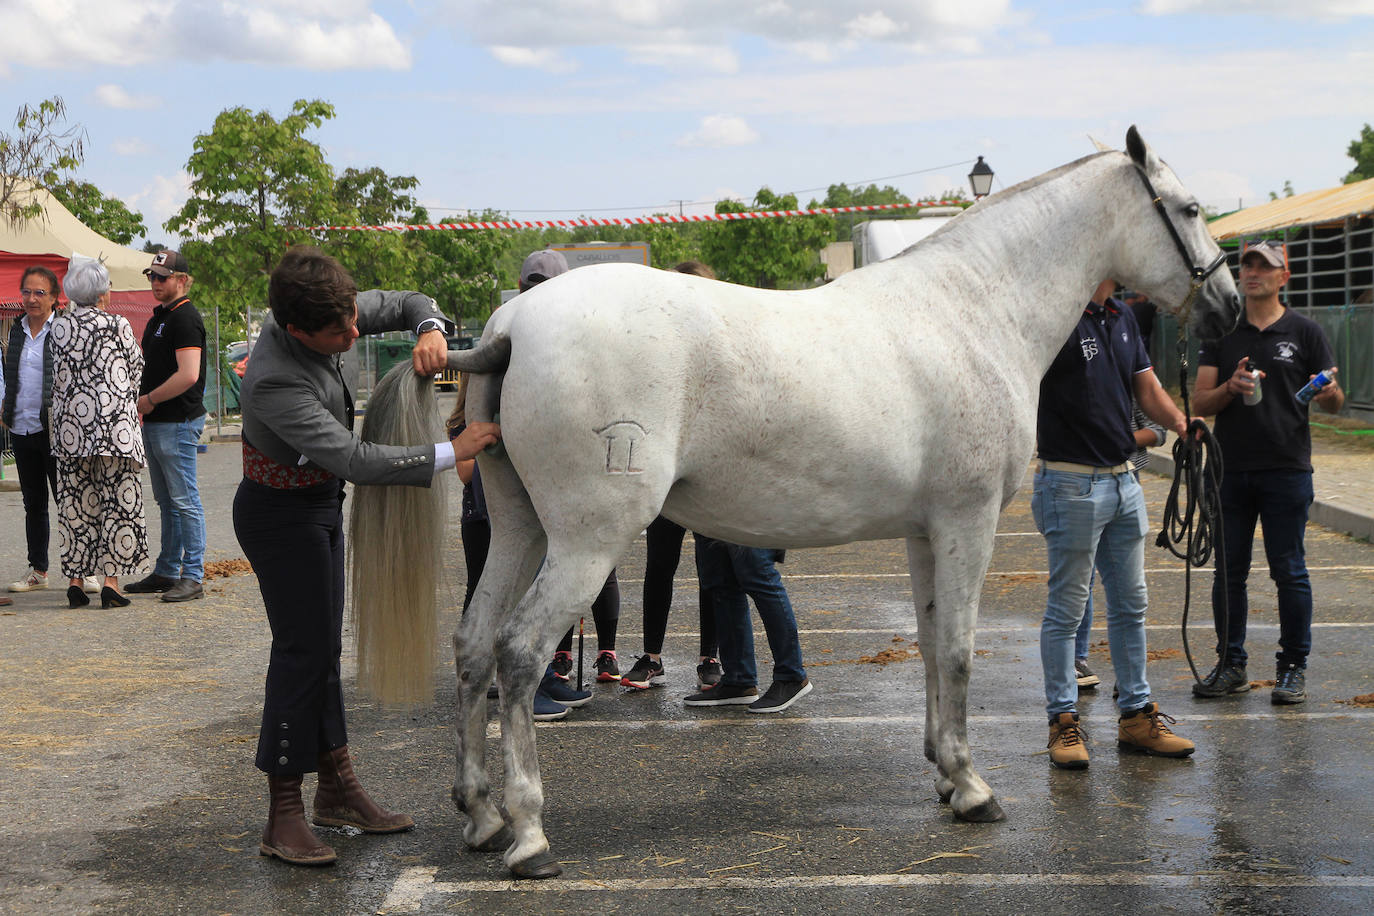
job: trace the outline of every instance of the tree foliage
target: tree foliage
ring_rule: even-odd
[[[14,121],[15,134],[0,132],[0,217],[12,225],[19,226],[42,215],[44,208],[27,193],[34,187],[51,188],[63,180],[64,175],[75,170],[84,160],[85,130],[78,125],[66,126],[66,104],[59,95],[32,105],[24,104],[19,108]]]
[[[1347,155],[1356,162],[1355,168],[1344,177],[1343,183],[1352,183],[1374,177],[1374,130],[1369,123],[1365,123],[1361,131],[1360,136],[1351,142],[1347,151]]]
[[[144,236],[147,232],[141,212],[132,211],[118,198],[105,196],[93,183],[68,179],[49,186],[50,192],[85,225],[109,239],[121,245],[127,245],[136,237]]]
[[[733,220],[706,224],[702,234],[701,249],[702,259],[713,268],[719,278],[726,281],[764,288],[792,288],[809,285],[824,276],[825,269],[818,256],[819,249],[833,240],[834,222],[829,215],[799,217]],[[751,207],[732,201],[722,201],[716,205],[716,213],[744,212],[751,209],[770,210],[786,210],[799,208],[795,194],[777,195],[766,187],[759,190]]]

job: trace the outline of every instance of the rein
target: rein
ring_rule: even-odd
[[[1225,550],[1220,501],[1220,484],[1224,467],[1220,448],[1208,426],[1200,418],[1192,418],[1184,436],[1177,438],[1173,448],[1174,475],[1165,506],[1156,546],[1165,548],[1185,562],[1185,590],[1181,626],[1181,634],[1184,653],[1195,681],[1202,683],[1190,650],[1187,632],[1191,593],[1191,571],[1194,566],[1204,567],[1212,556],[1214,542],[1218,570],[1224,576]],[[1187,326],[1180,322],[1177,346],[1180,365],[1180,386],[1185,417],[1191,416],[1188,387]],[[1229,595],[1222,588],[1222,635],[1229,632]],[[1228,663],[1229,645],[1223,636],[1220,664],[1223,669]],[[1196,283],[1185,304],[1190,307],[1198,287]],[[1184,497],[1184,509],[1180,513],[1179,502],[1180,489]]]

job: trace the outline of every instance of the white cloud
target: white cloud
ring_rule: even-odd
[[[132,209],[142,212],[149,234],[149,239],[156,241],[169,241],[169,234],[161,227],[175,212],[179,211],[190,195],[191,176],[183,170],[169,176],[156,175],[139,191],[124,198],[124,202]]]
[[[98,102],[106,107],[118,109],[145,109],[157,107],[158,101],[156,97],[146,95],[134,96],[117,84],[102,84],[95,89],[94,93]]]
[[[705,45],[653,45],[635,46],[626,50],[626,60],[631,63],[680,69],[695,69],[723,73],[737,73],[741,67],[738,55],[730,48]]]
[[[144,156],[153,152],[153,148],[142,138],[117,138],[112,144],[112,148],[115,153],[122,156]]]
[[[576,64],[552,49],[536,49],[512,46],[492,46],[488,50],[496,60],[509,66],[538,69],[554,73],[568,73],[577,69]]]
[[[1240,4],[1234,0],[1145,0],[1139,10],[1146,15],[1165,15],[1188,14],[1261,16],[1267,15],[1307,19],[1342,19],[1364,16],[1374,16],[1374,3],[1369,0],[1306,0],[1298,4],[1290,0],[1249,0]]]
[[[287,5],[270,0],[239,0],[230,3],[199,0],[5,0],[6,28],[0,32],[0,61],[47,68],[90,65],[135,66],[163,58],[168,45],[148,38],[153,34],[169,34],[168,23],[175,23],[177,40],[200,60],[213,59],[320,70],[363,69],[409,69],[411,53],[386,20],[371,10],[371,0],[342,0],[336,3],[313,0]]]
[[[619,49],[632,63],[655,63],[665,48],[693,48],[697,64],[704,69],[721,69],[722,53],[704,54],[702,48],[726,49],[736,38],[759,38],[787,49],[803,49],[806,58],[817,61],[867,42],[884,42],[919,49],[980,48],[982,39],[1010,26],[1022,26],[1029,16],[1012,10],[1010,0],[889,0],[878,7],[870,0],[774,0],[762,3],[742,3],[737,0],[538,0],[447,0],[448,15],[474,40],[489,47],[610,47]]]
[[[715,148],[755,144],[759,139],[759,135],[747,123],[743,118],[726,115],[712,115],[703,118],[698,129],[680,138],[677,142],[679,146],[704,147]]]

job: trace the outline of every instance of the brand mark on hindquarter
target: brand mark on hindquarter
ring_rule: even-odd
[[[605,444],[605,472],[610,475],[633,474],[643,473],[644,469],[636,464],[636,452],[641,442],[649,433],[635,421],[621,420],[595,431]]]

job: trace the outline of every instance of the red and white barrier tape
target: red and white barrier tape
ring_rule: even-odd
[[[923,202],[848,206],[776,211],[749,211],[677,216],[662,214],[647,216],[612,218],[582,218],[562,220],[458,222],[433,224],[403,224],[291,227],[307,231],[357,231],[390,232],[462,230],[575,228],[588,227],[692,223],[880,211],[928,207],[967,206],[966,200],[921,201]]]

